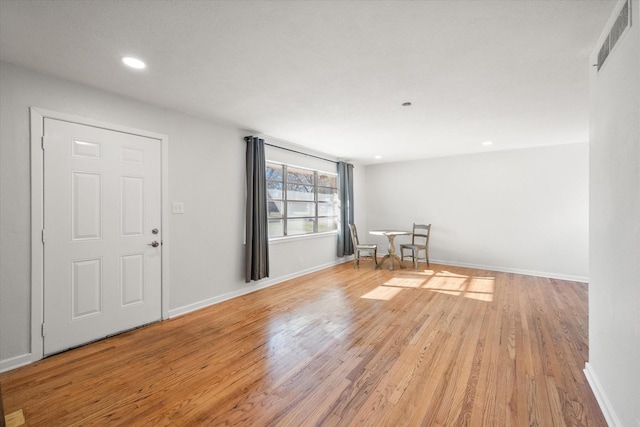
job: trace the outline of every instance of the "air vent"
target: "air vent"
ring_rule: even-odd
[[[599,71],[605,61],[624,32],[631,24],[630,18],[631,14],[631,0],[627,0],[621,9],[616,20],[611,29],[598,54],[597,70]]]

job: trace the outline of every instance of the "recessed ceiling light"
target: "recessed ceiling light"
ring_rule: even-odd
[[[493,142],[491,141],[486,141],[482,142],[482,145],[485,146],[489,146],[493,145]]]
[[[377,159],[381,159],[383,157],[381,155],[377,155],[373,158]]]
[[[412,103],[410,102],[406,102],[402,103],[402,105],[403,106],[407,107],[412,105]]]
[[[144,62],[139,59],[132,57],[123,57],[122,60],[123,63],[128,66],[135,69],[142,69],[146,68],[146,64]]]

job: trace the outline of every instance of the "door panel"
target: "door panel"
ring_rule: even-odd
[[[122,237],[137,236],[143,235],[144,231],[144,179],[141,177],[130,177],[126,176],[121,178],[122,200],[122,206],[121,223],[122,227],[121,234]]]
[[[123,255],[121,258],[121,288],[122,306],[143,302],[144,300],[144,285],[145,281],[144,272],[144,254],[142,253],[137,254]]]
[[[44,226],[45,232],[44,255],[44,354],[48,355],[128,329],[161,319],[161,264],[162,246],[152,247],[151,241],[161,242],[161,145],[160,140],[79,124],[44,118]],[[158,234],[151,234],[154,228],[160,230]]]
[[[72,240],[101,239],[102,217],[102,208],[101,204],[102,198],[102,176],[98,173],[92,173],[73,171],[72,176],[71,201],[71,220]]]
[[[103,294],[102,289],[102,277],[101,258],[95,259],[72,261],[71,286],[71,320],[77,320],[89,315],[101,313],[103,304],[102,298]]]

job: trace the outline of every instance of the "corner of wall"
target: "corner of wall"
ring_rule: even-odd
[[[619,420],[606,394],[590,364],[587,362],[585,365],[584,374],[594,394],[602,412],[607,422],[610,427],[623,427],[622,423]]]

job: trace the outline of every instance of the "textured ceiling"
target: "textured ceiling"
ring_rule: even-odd
[[[0,0],[0,59],[116,93],[205,118],[214,119],[346,159],[368,164],[428,157],[588,141],[588,59],[616,1],[518,1],[274,1],[106,0],[96,1],[70,0]],[[149,65],[142,73],[125,69],[119,61],[123,55],[136,55]],[[480,144],[488,139],[495,143],[489,148]],[[413,103],[410,107],[400,106],[405,100]]]

